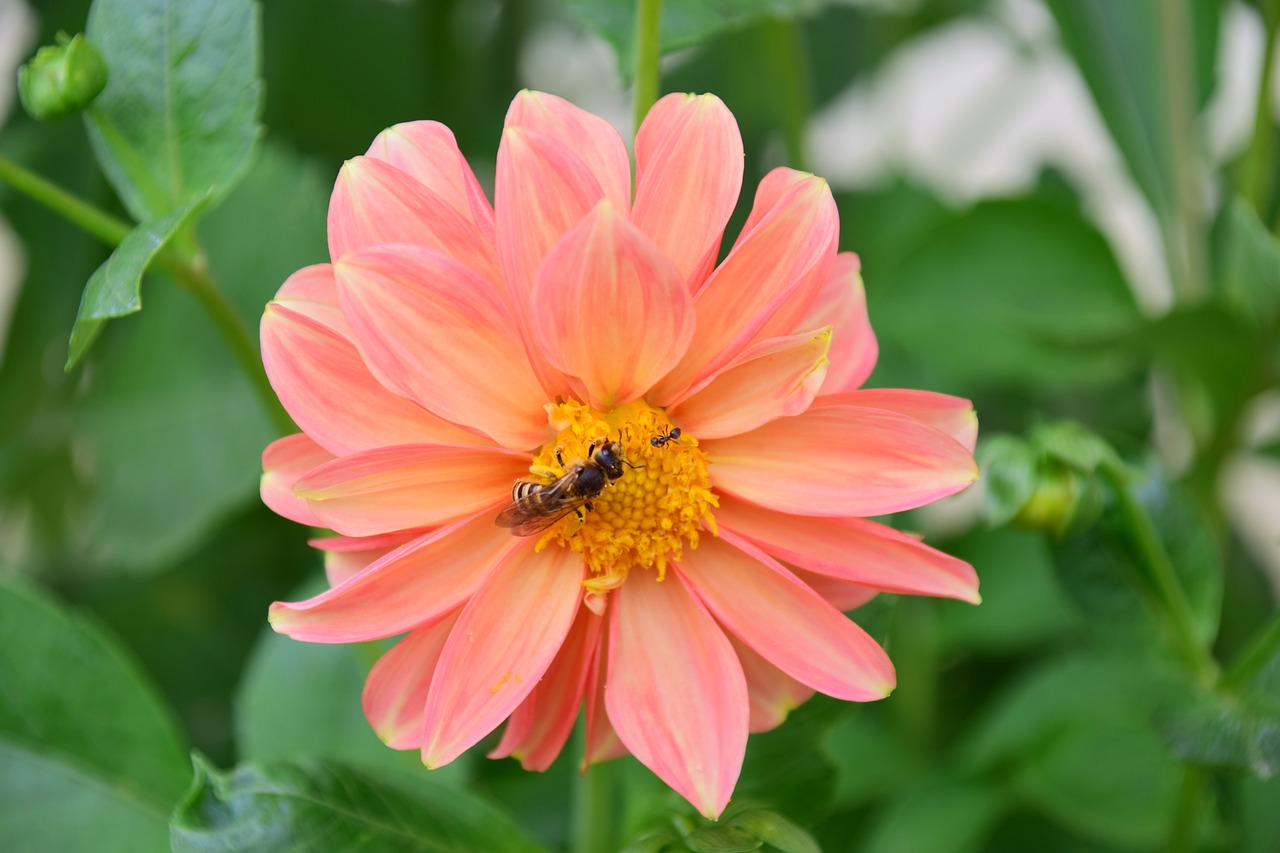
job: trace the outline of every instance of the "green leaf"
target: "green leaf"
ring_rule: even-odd
[[[156,217],[135,227],[90,278],[85,288],[71,333],[65,369],[69,370],[79,362],[97,337],[108,319],[121,317],[141,310],[141,278],[156,256],[209,200],[210,196],[206,195],[177,210]]]
[[[821,744],[842,717],[844,709],[838,702],[819,696],[794,710],[784,723],[772,731],[752,736],[735,797],[742,801],[750,800],[768,806],[804,824],[809,824],[824,812],[831,799],[837,772]]]
[[[140,222],[180,208],[211,191],[220,198],[242,178],[251,163],[260,131],[258,120],[263,98],[259,74],[259,12],[251,0],[95,0],[88,17],[87,36],[99,49],[110,71],[109,84],[87,114],[87,125],[99,163],[131,214]]]
[[[1240,697],[1205,697],[1198,703],[1176,709],[1162,719],[1161,731],[1178,758],[1219,767],[1225,767],[1250,773],[1262,780],[1270,779],[1280,771],[1280,706],[1263,701],[1257,696],[1248,694]]]
[[[261,451],[277,434],[226,344],[195,300],[175,287],[158,287],[148,292],[148,310],[110,329],[95,350],[84,393],[74,414],[76,439],[92,489],[88,516],[79,522],[93,565],[142,571],[165,565],[190,548],[230,511],[257,498]],[[309,166],[273,149],[266,149],[249,179],[197,226],[209,256],[210,273],[222,286],[249,330],[256,329],[263,307],[290,272],[324,258],[324,217],[328,188]],[[272,227],[262,228],[261,211],[272,210]]]
[[[749,832],[733,826],[716,826],[697,829],[684,838],[686,846],[695,853],[747,853],[760,849],[764,843]]]
[[[830,0],[683,0],[683,2],[663,4],[660,40],[662,53],[694,46],[726,30],[741,28],[751,22],[764,17],[785,18],[813,14]],[[635,4],[633,0],[566,0],[566,8],[582,24],[602,36],[615,50],[620,78],[625,82],[632,78],[634,61]]]
[[[1223,229],[1224,255],[1220,286],[1224,297],[1238,315],[1257,328],[1267,328],[1275,324],[1280,306],[1280,242],[1261,221],[1251,205],[1237,196],[1225,207]]]
[[[541,851],[518,828],[493,807],[461,789],[433,785],[430,793],[410,792],[378,780],[361,771],[331,763],[246,765],[224,774],[197,760],[195,782],[174,813],[171,826],[171,848],[177,853],[231,853],[235,851],[291,850],[295,852],[345,850],[438,853],[473,853],[477,851]]]
[[[167,815],[183,791],[189,774],[184,745],[169,711],[129,657],[86,618],[69,615],[41,593],[13,581],[0,581],[0,672],[4,673],[0,708],[0,849],[11,851],[89,850],[111,852],[167,850]]]
[[[994,825],[1010,806],[1007,792],[977,784],[953,783],[938,783],[893,802],[880,819],[863,849],[871,853],[913,853],[920,850],[935,853],[967,853],[984,849],[983,843],[990,834]]]
[[[962,213],[952,215],[892,252],[887,263],[873,266],[870,252],[866,262],[869,311],[883,349],[894,359],[918,359],[921,384],[969,394],[997,386],[1007,393],[1009,386],[1082,385],[1114,380],[1134,368],[1134,359],[1119,346],[1106,343],[1125,339],[1141,320],[1125,280],[1106,241],[1078,210],[1057,201],[1034,196],[1019,199],[983,202]]]
[[[739,828],[782,853],[822,853],[813,837],[793,823],[775,812],[761,809],[750,809],[736,815],[729,821],[730,825]]]
[[[978,450],[977,458],[982,470],[982,479],[985,487],[983,495],[983,517],[992,526],[1002,525],[1013,519],[1029,501],[1035,489],[1037,478],[1037,456],[1028,443],[1017,437],[1005,435],[998,435],[984,439]]]
[[[1219,3],[1196,0],[1049,0],[1048,6],[1055,17],[1062,40],[1076,62],[1134,178],[1161,218],[1174,208],[1174,161],[1171,134],[1182,131],[1192,133],[1194,127],[1178,128],[1171,122],[1170,81],[1165,71],[1164,51],[1172,52],[1190,66],[1195,104],[1202,105],[1212,89],[1218,28],[1221,12]],[[1186,22],[1187,44],[1163,44],[1168,32],[1162,19],[1176,3],[1179,13]]]

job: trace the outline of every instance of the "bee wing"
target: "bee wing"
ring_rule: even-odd
[[[495,519],[497,526],[509,528],[514,536],[528,536],[544,531],[588,502],[589,496],[572,494],[571,487],[576,480],[577,471],[571,471],[552,484],[514,500],[501,511]]]

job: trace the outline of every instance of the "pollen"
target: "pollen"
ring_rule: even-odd
[[[604,593],[621,585],[633,568],[653,569],[661,581],[669,564],[682,560],[685,547],[696,550],[702,533],[717,534],[712,510],[719,504],[710,487],[706,454],[698,446],[697,438],[682,430],[672,439],[673,424],[662,410],[639,400],[602,413],[573,400],[546,406],[550,424],[559,434],[539,451],[529,470],[544,477],[563,474],[566,468],[589,458],[593,444],[616,441],[623,447],[624,471],[577,515],[570,515],[542,536],[538,549],[557,544],[580,553],[592,576],[583,583],[591,593]]]

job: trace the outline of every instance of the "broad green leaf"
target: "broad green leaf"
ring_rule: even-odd
[[[0,672],[4,672],[0,701],[0,847],[8,851],[92,850],[106,853],[167,850],[167,815],[183,792],[189,772],[184,746],[169,711],[130,658],[89,620],[69,614],[36,590],[10,580],[0,582]]]
[[[817,844],[811,836],[795,824],[775,812],[761,809],[750,809],[734,815],[727,823],[743,830],[781,853],[821,853]]]
[[[71,333],[65,367],[68,371],[77,364],[97,337],[108,319],[121,317],[142,310],[141,285],[142,277],[156,256],[209,200],[207,194],[174,211],[156,217],[139,225],[125,237],[111,255],[94,273],[86,285]]]
[[[81,525],[94,564],[139,571],[162,566],[193,546],[231,509],[256,500],[261,451],[276,435],[264,409],[210,318],[190,295],[173,287],[157,287],[148,292],[148,310],[114,325],[93,353],[93,369],[76,415],[75,428],[92,488],[89,515]],[[269,148],[253,171],[252,177],[201,222],[198,229],[207,250],[211,275],[224,290],[253,337],[264,306],[290,272],[324,258],[324,216],[327,187],[308,166]],[[262,214],[271,210],[270,227],[263,225]]]
[[[250,166],[260,132],[262,86],[259,76],[259,12],[252,0],[95,0],[88,17],[87,36],[99,49],[110,71],[109,84],[87,114],[87,126],[100,164],[130,213],[141,223],[180,208],[211,192],[221,197],[241,179]]]
[[[428,792],[409,791],[381,781],[361,771],[330,762],[289,764],[245,765],[224,774],[198,761],[194,783],[174,814],[171,826],[171,844],[175,853],[222,853],[275,850],[308,851],[360,850],[369,853],[474,853],[479,850],[530,853],[541,850],[497,809],[462,789],[437,785]]]
[[[750,801],[770,807],[803,825],[808,825],[822,815],[830,802],[836,779],[836,770],[822,747],[823,741],[846,712],[839,702],[818,696],[795,709],[782,725],[771,731],[752,736],[739,782],[734,795],[740,801]]]
[[[887,713],[878,708],[866,708],[850,714],[829,732],[822,745],[825,758],[837,771],[831,800],[833,808],[839,810],[858,808],[896,794],[910,787],[919,765],[911,743],[888,718]]]
[[[1184,93],[1193,108],[1204,103],[1212,88],[1221,5],[1205,0],[1047,0],[1065,45],[1077,64],[1112,135],[1124,157],[1135,180],[1162,219],[1173,209],[1175,172],[1172,136],[1180,132],[1189,141],[1194,138],[1193,115],[1185,116],[1185,126],[1176,126],[1170,116],[1178,114],[1171,105],[1171,87],[1177,83],[1166,73],[1165,54],[1175,56],[1194,91]],[[1184,22],[1185,43],[1165,44],[1170,29],[1162,18],[1175,11]]]
[[[1280,777],[1274,777],[1266,782],[1250,778],[1243,779],[1240,784],[1241,796],[1242,829],[1238,849],[1242,853],[1271,853],[1280,848],[1280,809],[1275,808],[1280,799]]]
[[[984,439],[978,450],[977,458],[982,470],[984,518],[992,526],[1003,525],[1015,517],[1031,498],[1036,486],[1038,466],[1037,456],[1029,444],[1016,436],[997,435]]]
[[[984,849],[984,842],[995,824],[1010,806],[1009,795],[1004,791],[978,783],[938,783],[893,802],[880,817],[870,836],[868,844],[861,848],[869,853],[914,853],[919,850],[934,853],[967,853]]]
[[[726,30],[740,28],[755,20],[766,17],[791,17],[816,13],[828,0],[684,0],[682,3],[663,3],[660,36],[661,49],[663,53],[696,45]],[[615,49],[620,77],[627,82],[633,75],[634,53],[635,3],[631,0],[567,0],[566,5],[570,13],[585,26],[601,35]]]
[[[1189,761],[1248,772],[1263,780],[1270,779],[1280,771],[1280,703],[1269,703],[1250,693],[1239,697],[1205,697],[1198,703],[1178,708],[1162,717],[1161,730],[1175,755]]]
[[[1255,328],[1264,329],[1274,326],[1280,306],[1280,242],[1260,220],[1252,207],[1241,198],[1234,198],[1227,204],[1224,214],[1224,255],[1220,286],[1223,296],[1240,317]]]
[[[697,829],[684,838],[685,844],[692,853],[747,853],[760,849],[763,845],[762,841],[746,830],[732,826],[716,826]]]
[[[1042,387],[1051,383],[1076,386],[1114,380],[1133,369],[1133,358],[1111,342],[1123,338],[1141,321],[1129,289],[1104,238],[1073,207],[1035,196],[1018,199],[982,202],[967,211],[950,216],[895,251],[897,259],[875,266],[867,259],[868,308],[883,349],[891,359],[918,360],[921,385],[972,394],[987,388]]]

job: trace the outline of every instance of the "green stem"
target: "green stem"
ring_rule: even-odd
[[[1230,669],[1222,681],[1222,687],[1227,690],[1237,689],[1253,678],[1257,673],[1280,653],[1280,616],[1277,616]]]
[[[769,20],[763,27],[767,52],[772,62],[772,71],[780,87],[780,122],[789,165],[800,171],[805,171],[805,136],[806,118],[810,110],[810,96],[802,29],[795,20]]]
[[[1175,299],[1181,302],[1191,301],[1203,295],[1207,278],[1206,250],[1200,210],[1196,156],[1194,141],[1196,137],[1193,62],[1188,50],[1191,39],[1185,0],[1163,0],[1161,19],[1161,51],[1162,67],[1168,101],[1166,134],[1169,140],[1172,162],[1174,199],[1165,224],[1164,235]]]
[[[603,762],[592,766],[575,780],[573,791],[572,818],[572,853],[609,853],[614,849],[613,824],[613,765],[609,762]]]
[[[113,246],[118,245],[132,229],[131,225],[104,212],[43,178],[0,155],[0,178],[25,195],[55,212],[103,242]]]
[[[1198,681],[1206,686],[1214,683],[1218,676],[1218,667],[1205,645],[1197,636],[1192,608],[1169,557],[1150,517],[1135,495],[1128,475],[1118,462],[1108,461],[1101,465],[1099,471],[1112,487],[1123,525],[1158,599],[1159,609],[1172,635],[1180,655]]]
[[[169,250],[163,250],[155,260],[172,278],[192,294],[208,314],[230,348],[280,434],[297,430],[292,421],[280,405],[267,379],[252,338],[224,293],[219,289],[204,267]],[[94,237],[111,246],[116,246],[133,230],[131,225],[110,215],[8,159],[0,156],[0,178],[30,198],[59,214]]]
[[[1276,51],[1277,31],[1280,21],[1275,1],[1263,5],[1265,40],[1264,54],[1259,72],[1257,94],[1255,105],[1253,134],[1240,171],[1239,193],[1251,202],[1255,210],[1265,216],[1265,205],[1271,185],[1274,132],[1272,116],[1272,71]]]
[[[636,8],[634,54],[635,67],[634,104],[634,126],[638,130],[650,108],[657,100],[659,92],[661,47],[660,40],[661,0],[638,0]]]
[[[1197,841],[1197,828],[1201,814],[1201,803],[1206,781],[1203,770],[1190,765],[1184,765],[1176,802],[1167,850],[1171,853],[1191,853],[1199,848]]]

